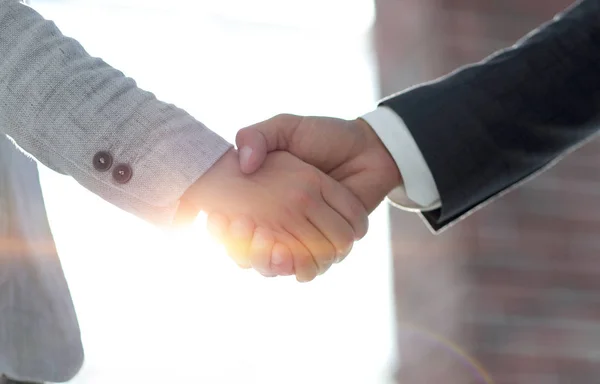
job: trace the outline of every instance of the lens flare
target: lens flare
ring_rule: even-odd
[[[483,365],[470,355],[454,342],[440,335],[426,329],[410,323],[399,323],[399,330],[406,330],[419,335],[430,341],[437,343],[450,352],[458,357],[463,364],[470,370],[472,371],[482,384],[494,384],[494,381]]]

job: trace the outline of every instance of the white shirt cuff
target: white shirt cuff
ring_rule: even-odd
[[[404,185],[395,189],[388,195],[388,199],[395,205],[402,209],[410,211],[427,211],[436,209],[441,206],[439,194],[435,182],[427,164],[420,150],[410,132],[401,117],[387,107],[380,107],[362,117],[372,128],[379,137],[395,161],[402,176]]]

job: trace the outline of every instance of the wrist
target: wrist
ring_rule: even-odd
[[[359,128],[362,133],[366,147],[366,152],[370,153],[370,161],[372,164],[372,169],[378,173],[385,175],[382,181],[382,186],[388,195],[394,189],[403,185],[403,179],[400,171],[393,157],[383,142],[368,122],[362,118],[358,118],[353,121]]]
[[[238,155],[236,150],[231,147],[211,168],[188,187],[188,188],[181,197],[179,201],[179,205],[174,220],[174,225],[179,226],[189,224],[193,222],[203,208],[203,196],[211,192],[211,180],[220,173],[223,168],[227,167],[231,168],[231,165],[235,165]]]

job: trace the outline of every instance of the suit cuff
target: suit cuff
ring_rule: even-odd
[[[429,211],[439,208],[441,204],[438,190],[430,170],[420,150],[410,132],[401,117],[387,107],[380,107],[362,117],[372,128],[379,137],[393,158],[402,176],[403,186],[396,188],[388,195],[388,199],[396,206],[402,209],[410,211]]]
[[[170,225],[180,204],[180,197],[231,147],[229,143],[181,109],[158,100],[154,95],[139,88],[134,81],[101,60],[90,56],[78,42],[63,35],[54,24],[18,1],[0,1],[0,131],[8,135],[24,150],[52,169],[68,174],[85,187],[109,202],[144,219],[161,226]]]

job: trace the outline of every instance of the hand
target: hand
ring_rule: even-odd
[[[305,117],[290,115],[280,115],[271,119],[240,130],[236,137],[236,143],[240,152],[240,167],[243,172],[249,174],[255,172],[263,163],[269,151],[287,151],[305,162],[314,166],[349,188],[362,202],[369,213],[373,211],[391,190],[400,185],[402,181],[399,171],[393,159],[381,141],[369,125],[362,119],[350,120],[322,117]]]
[[[222,237],[228,244],[237,237],[245,238],[254,235],[253,242],[233,242],[234,255],[242,255],[235,260],[243,267],[251,266],[262,272],[270,271],[270,257],[273,252],[282,254],[284,260],[293,260],[293,269],[299,281],[309,281],[328,267],[335,258],[348,252],[356,236],[365,235],[367,224],[367,215],[361,203],[345,188],[315,168],[303,162],[286,152],[274,152],[265,160],[261,169],[252,175],[245,175],[240,171],[237,151],[231,150],[191,187],[182,199],[184,203],[195,202],[197,207],[207,212],[219,212],[228,216],[241,218],[242,226],[227,228]],[[258,257],[246,258],[250,247]],[[236,237],[235,231],[243,232]]]
[[[367,123],[361,119],[351,121],[324,117],[303,117],[291,115],[281,115],[238,131],[236,139],[237,146],[240,150],[240,166],[242,171],[249,174],[255,172],[263,163],[267,157],[267,153],[276,150],[284,150],[313,165],[344,185],[359,198],[368,212],[372,212],[391,190],[402,183],[401,176],[393,159],[379,138]],[[209,222],[213,228],[218,228],[225,231],[229,219],[219,214],[209,216]],[[247,230],[247,238],[239,237],[238,242],[242,244],[251,242],[252,238]],[[282,267],[270,274],[288,274]],[[240,250],[230,250],[231,255]],[[258,257],[251,254],[250,257]]]

